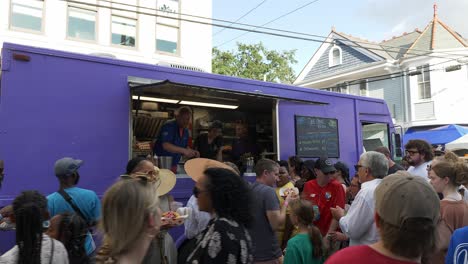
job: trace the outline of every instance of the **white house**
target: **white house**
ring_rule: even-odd
[[[9,42],[94,55],[113,57],[125,60],[170,66],[211,72],[212,27],[206,24],[190,22],[188,20],[211,23],[212,0],[187,1],[183,0],[30,0],[1,0],[0,5],[0,43]]]
[[[464,115],[468,101],[468,41],[441,21],[437,15],[437,7],[435,4],[433,18],[422,32],[417,29],[412,32],[378,43],[357,38],[350,35],[338,32],[333,28],[327,38],[312,57],[295,81],[295,85],[344,93],[374,97],[386,100],[390,111],[397,124],[405,128],[417,126],[433,126],[447,124],[468,124],[468,115]]]

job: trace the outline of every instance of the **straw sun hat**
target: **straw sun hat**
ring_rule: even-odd
[[[156,174],[159,175],[160,184],[158,188],[158,195],[161,196],[166,194],[171,191],[174,187],[176,183],[176,176],[171,170],[165,169],[160,169],[157,167],[155,167]]]
[[[160,169],[154,165],[154,175],[150,175],[145,173],[135,173],[128,175],[127,174],[119,176],[122,178],[141,178],[147,181],[156,183],[158,195],[159,196],[165,195],[173,189],[176,183],[176,176],[171,170],[165,169]]]
[[[202,178],[204,174],[204,171],[209,168],[223,168],[228,169],[236,173],[233,168],[228,165],[218,161],[204,158],[195,158],[189,160],[185,162],[184,168],[187,174],[188,175],[196,182]]]

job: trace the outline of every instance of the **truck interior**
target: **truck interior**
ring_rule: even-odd
[[[175,111],[182,106],[188,106],[192,111],[192,121],[189,128],[192,140],[189,140],[189,145],[202,133],[207,133],[212,122],[217,119],[223,123],[223,141],[224,145],[223,160],[232,161],[229,151],[233,140],[237,137],[235,127],[241,124],[247,127],[248,134],[257,144],[258,153],[252,154],[256,158],[264,157],[276,159],[276,132],[275,115],[277,98],[272,96],[241,93],[237,92],[177,83],[166,80],[145,84],[129,82],[131,91],[132,127],[131,131],[132,139],[131,156],[146,156],[152,154],[152,145],[162,126],[166,121],[174,118]],[[236,162],[242,166],[245,161],[241,160]],[[246,155],[245,158],[251,155]]]

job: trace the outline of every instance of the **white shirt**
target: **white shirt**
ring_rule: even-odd
[[[186,219],[184,223],[185,229],[185,236],[190,239],[196,236],[204,230],[207,226],[212,216],[208,213],[199,211],[197,199],[193,194],[188,201],[186,206],[192,208],[190,216]]]
[[[41,263],[65,264],[69,263],[67,251],[61,242],[52,239],[45,234],[42,235],[41,259]],[[17,244],[13,248],[0,257],[0,264],[14,264],[18,263],[19,250]],[[51,262],[52,245],[53,243],[53,257]]]
[[[350,246],[357,245],[368,245],[378,241],[379,237],[374,221],[375,209],[374,191],[383,179],[375,179],[370,181],[369,181],[362,184],[361,189],[356,196],[346,215],[341,218],[339,222],[341,230],[346,236],[350,238]]]
[[[431,161],[430,161],[422,163],[418,166],[410,166],[407,170],[410,174],[420,176],[424,178],[424,179],[428,179],[428,176],[427,167],[430,163],[431,165]]]

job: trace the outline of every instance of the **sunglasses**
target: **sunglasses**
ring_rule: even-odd
[[[325,175],[331,175],[336,173],[336,171],[333,171],[329,172],[323,174]]]
[[[364,166],[357,164],[355,166],[354,164],[355,171],[356,171],[360,170],[358,169]]]
[[[194,187],[193,192],[194,196],[197,198],[199,197],[200,193],[208,192],[208,190],[201,190],[196,187]]]
[[[431,171],[432,169],[432,165],[430,164],[428,164],[426,168],[427,171]]]

